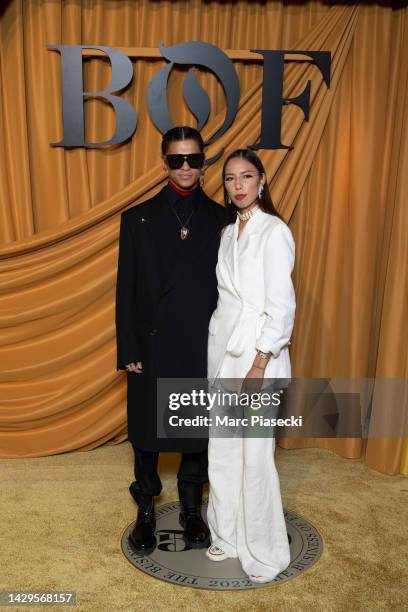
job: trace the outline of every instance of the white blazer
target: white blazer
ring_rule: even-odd
[[[273,353],[265,372],[265,378],[290,378],[291,370],[288,346],[293,328],[296,305],[294,289],[291,278],[295,255],[295,246],[291,231],[283,221],[258,209],[246,224],[238,240],[239,218],[223,230],[216,269],[219,295],[217,306],[209,323],[208,364],[208,378],[213,381],[217,378],[244,378],[249,370],[256,355],[256,349]]]

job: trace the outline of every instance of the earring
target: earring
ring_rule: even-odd
[[[200,175],[200,187],[203,187],[204,181],[204,170],[201,170]]]
[[[232,201],[230,197],[228,195],[228,200],[227,200],[229,205],[233,204],[232,203]]]
[[[262,196],[264,189],[263,185],[262,184],[259,186],[258,193],[258,198],[260,199]]]

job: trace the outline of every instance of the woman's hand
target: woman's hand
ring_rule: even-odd
[[[241,392],[249,394],[259,392],[262,386],[264,378],[265,368],[257,367],[253,365],[247,374],[243,382],[242,388]]]

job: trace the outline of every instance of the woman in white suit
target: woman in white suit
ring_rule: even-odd
[[[240,149],[230,154],[224,165],[223,174],[225,203],[229,214],[229,224],[224,228],[219,249],[217,271],[219,298],[209,326],[208,363],[208,377],[213,382],[232,379],[241,379],[244,388],[261,389],[267,379],[290,379],[291,371],[288,347],[293,327],[295,311],[295,298],[291,275],[294,263],[295,248],[291,231],[279,216],[272,203],[262,162],[254,152],[248,149]],[[210,491],[208,510],[208,519],[212,544],[205,554],[213,561],[221,561],[227,558],[238,558],[244,570],[253,582],[267,582],[272,580],[290,564],[290,553],[282,506],[278,476],[274,461],[275,439],[266,433],[264,438],[209,436],[209,469]]]

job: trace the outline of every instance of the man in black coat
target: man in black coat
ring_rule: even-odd
[[[163,164],[169,175],[168,184],[153,198],[122,213],[121,218],[116,299],[117,369],[127,370],[127,394],[128,434],[135,453],[135,480],[130,486],[130,491],[139,508],[136,524],[129,537],[136,552],[148,554],[156,547],[155,528],[154,496],[159,495],[162,487],[157,468],[159,451],[182,452],[178,476],[178,489],[182,509],[180,515],[184,539],[190,547],[201,548],[209,545],[209,531],[201,516],[202,488],[207,480],[207,439],[158,439],[157,434],[156,378],[205,378],[207,373],[207,347],[208,325],[217,301],[216,267],[221,228],[224,220],[224,209],[205,195],[199,183],[204,162],[203,143],[200,133],[191,127],[176,127],[165,133],[162,143]]]

